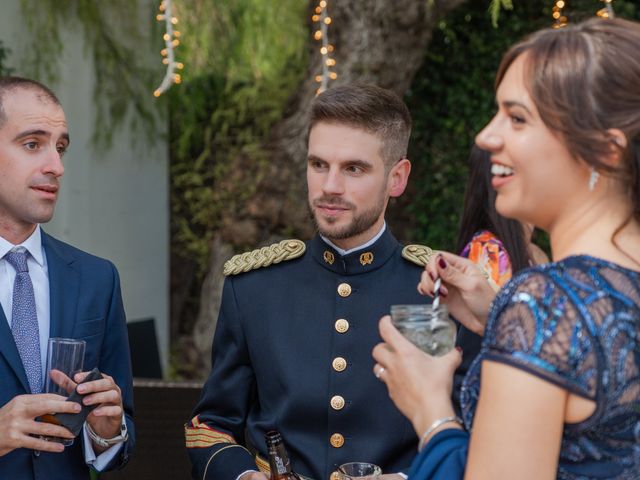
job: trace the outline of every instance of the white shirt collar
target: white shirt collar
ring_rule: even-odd
[[[2,258],[10,251],[18,247],[22,247],[28,251],[32,257],[40,266],[44,266],[44,258],[41,240],[41,229],[39,223],[33,232],[25,241],[18,245],[15,245],[0,236],[0,258]]]
[[[382,236],[386,229],[386,221],[385,221],[379,232],[371,239],[367,242],[359,246],[346,250],[342,249],[337,246],[324,236],[320,235],[323,241],[333,248],[342,256],[344,256],[351,253],[368,247],[373,244]]]

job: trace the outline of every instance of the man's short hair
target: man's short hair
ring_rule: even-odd
[[[60,105],[60,102],[56,95],[48,87],[37,81],[25,78],[14,76],[5,76],[0,78],[0,127],[6,122],[7,118],[3,105],[4,96],[10,92],[18,89],[22,89],[34,91],[41,93],[44,99],[51,101],[57,105]]]
[[[382,141],[381,155],[387,169],[406,156],[411,129],[411,117],[408,109],[402,100],[393,92],[373,85],[356,83],[333,88],[327,90],[314,99],[311,108],[309,131],[318,123],[323,122],[337,124],[342,124],[355,128],[362,129],[377,136]]]

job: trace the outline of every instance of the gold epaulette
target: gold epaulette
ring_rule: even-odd
[[[404,247],[402,251],[402,256],[406,259],[420,266],[424,267],[430,260],[434,253],[432,249],[426,246],[422,245],[415,244],[411,244]]]
[[[234,256],[224,264],[223,274],[227,276],[241,273],[300,257],[305,252],[306,248],[304,242],[296,239],[288,239],[262,248],[240,254]]]

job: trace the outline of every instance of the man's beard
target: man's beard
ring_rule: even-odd
[[[338,197],[323,196],[312,201],[308,205],[311,218],[316,228],[320,235],[332,241],[348,239],[356,236],[366,231],[376,223],[382,214],[385,207],[385,195],[380,195],[377,203],[371,208],[360,213],[355,211],[355,205],[349,202],[343,200]],[[316,212],[313,210],[312,203],[315,207],[319,204],[330,206],[339,206],[348,208],[355,213],[350,223],[342,227],[331,228],[331,224],[334,223],[334,219],[324,219],[325,223],[329,223],[329,227],[322,227],[316,216]]]

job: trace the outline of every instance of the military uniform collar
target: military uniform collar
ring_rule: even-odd
[[[353,252],[363,249],[367,248],[372,245],[383,235],[387,228],[386,221],[385,221],[377,234],[373,238],[366,242],[362,245],[346,250],[342,249],[336,245],[327,238],[321,235],[322,240],[335,250],[342,256],[345,256]]]
[[[399,244],[387,227],[379,238],[374,243],[370,245],[351,252],[343,256],[336,249],[329,245],[317,234],[309,243],[309,249],[311,254],[315,260],[329,270],[342,275],[353,275],[367,272],[381,267],[391,256]]]

